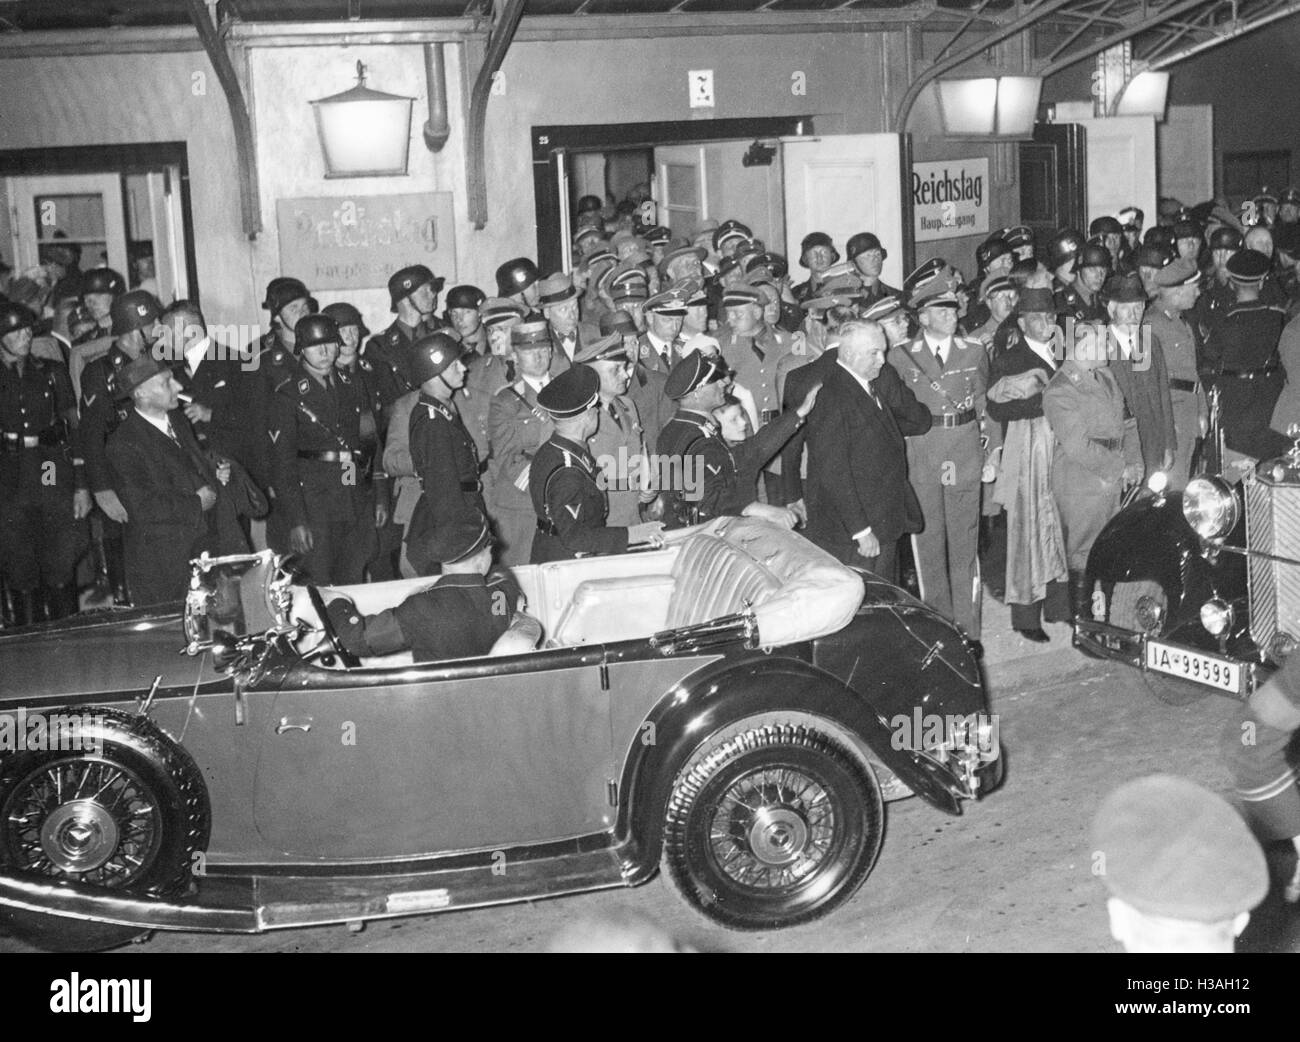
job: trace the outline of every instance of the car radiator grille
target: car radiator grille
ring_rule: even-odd
[[[1260,648],[1266,648],[1280,628],[1295,637],[1300,635],[1300,568],[1253,556],[1248,563],[1248,596],[1251,638]],[[1274,485],[1262,479],[1246,482],[1245,495],[1247,546],[1252,549],[1300,560],[1300,488],[1293,485]]]

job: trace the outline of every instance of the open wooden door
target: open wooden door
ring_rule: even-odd
[[[843,257],[846,240],[857,232],[872,231],[878,236],[887,252],[882,278],[896,287],[904,281],[904,212],[901,177],[902,145],[899,134],[865,134],[782,139],[786,240],[793,282],[801,281],[798,252],[801,239],[813,230],[829,233]]]
[[[17,271],[33,267],[41,262],[41,250],[57,240],[81,246],[81,268],[85,270],[106,264],[125,276],[129,272],[126,228],[121,177],[114,173],[17,177],[10,179],[10,201],[15,218],[13,229],[16,241]]]

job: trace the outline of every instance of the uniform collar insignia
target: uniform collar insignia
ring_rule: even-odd
[[[310,391],[310,384],[307,378],[302,378],[298,384],[299,393],[306,394]]]

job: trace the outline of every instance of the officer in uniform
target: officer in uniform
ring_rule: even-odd
[[[589,450],[603,475],[603,485],[608,497],[607,525],[627,527],[640,522],[639,505],[653,496],[645,493],[648,486],[646,479],[649,461],[644,429],[638,410],[628,394],[633,377],[634,366],[622,336],[616,332],[611,332],[588,344],[575,358],[575,362],[590,366],[600,378],[600,395],[597,428],[589,440]]]
[[[669,529],[705,521],[719,515],[720,505],[733,499],[736,474],[728,449],[720,434],[713,413],[725,400],[731,375],[721,357],[695,351],[686,355],[670,372],[665,388],[666,396],[677,403],[677,411],[660,433],[657,453],[662,467],[666,462],[671,472],[658,475],[665,486],[647,515],[662,520]]]
[[[325,609],[344,649],[359,657],[382,656],[410,650],[415,663],[488,655],[507,629],[530,635],[517,650],[530,650],[541,636],[541,625],[523,613],[524,597],[510,572],[492,569],[493,543],[490,526],[483,520],[478,526],[462,521],[441,529],[428,545],[428,553],[442,566],[438,581],[410,595],[401,604],[374,615],[362,615],[351,600],[343,596],[331,600]]]
[[[540,274],[535,264],[527,258],[519,257],[506,262],[497,268],[495,275],[499,297],[513,300],[530,310],[535,309],[538,303],[540,291],[537,285],[540,278]]]
[[[538,405],[551,415],[556,429],[538,450],[529,468],[529,489],[536,516],[537,530],[530,553],[533,564],[592,554],[618,554],[637,544],[662,545],[662,523],[646,522],[626,527],[609,527],[606,523],[608,508],[607,497],[599,482],[599,471],[587,444],[599,421],[600,379],[592,368],[577,364],[553,379],[538,395]]]
[[[958,299],[933,278],[915,288],[910,304],[917,310],[922,334],[908,344],[891,346],[886,358],[920,404],[929,410],[934,420],[928,432],[906,438],[909,479],[920,503],[925,527],[911,537],[922,598],[943,615],[956,621],[972,640],[980,638],[981,600],[978,553],[981,480],[984,462],[981,432],[985,424],[989,363],[982,343],[956,336]]]
[[[685,339],[680,334],[687,310],[686,299],[676,288],[671,287],[645,300],[642,310],[646,323],[646,330],[638,339],[638,362],[648,370],[659,372],[665,377],[680,359],[680,352]]]
[[[107,353],[89,363],[83,373],[81,383],[81,447],[85,463],[87,481],[95,502],[103,516],[98,519],[104,564],[102,568],[117,605],[129,604],[121,524],[127,520],[127,513],[114,489],[112,476],[105,453],[108,438],[130,411],[130,403],[116,386],[115,376],[131,361],[146,353],[162,335],[161,308],[157,300],[146,291],[135,289],[114,299],[111,309],[114,343]]]
[[[24,305],[0,302],[0,577],[5,578],[12,602],[6,605],[5,625],[25,625],[45,618],[58,619],[78,611],[74,569],[87,546],[86,521],[91,504],[77,438],[78,414],[70,380],[63,366],[30,356],[37,316]]]
[[[618,310],[602,316],[599,329],[603,337],[613,333],[622,339],[631,363],[632,376],[627,394],[637,409],[642,424],[647,450],[652,453],[656,451],[660,432],[675,410],[675,405],[664,393],[668,373],[649,366],[642,360],[640,336],[633,319],[626,311]]]
[[[1268,427],[1285,380],[1278,353],[1278,344],[1285,321],[1285,310],[1261,300],[1261,287],[1271,268],[1270,259],[1255,250],[1243,249],[1231,257],[1226,268],[1235,288],[1236,302],[1211,328],[1205,351],[1206,366],[1220,392],[1220,404],[1226,447],[1256,459],[1269,459],[1290,449],[1290,441]]]
[[[503,297],[481,300],[478,320],[485,350],[481,353],[472,347],[464,357],[468,368],[460,411],[462,418],[474,441],[480,460],[490,463],[491,454],[490,433],[490,418],[492,402],[499,391],[514,381],[515,374],[509,330],[524,319],[527,312],[522,305]],[[485,498],[490,502],[491,477],[493,472],[489,469],[485,474]]]
[[[418,387],[413,370],[414,357],[413,344],[418,340],[442,328],[442,322],[436,317],[437,299],[445,281],[423,265],[413,265],[396,271],[388,281],[391,309],[397,317],[389,327],[374,338],[367,348],[377,360],[384,362],[392,373],[396,384],[394,399]]]
[[[1108,315],[1101,292],[1111,265],[1111,255],[1105,246],[1090,241],[1078,252],[1075,275],[1071,284],[1060,293],[1058,302],[1063,323],[1072,318],[1075,323],[1088,322],[1104,324],[1108,322]]]
[[[529,563],[537,519],[529,489],[531,464],[539,448],[547,441],[554,429],[550,415],[538,405],[538,395],[564,367],[555,358],[548,324],[541,320],[515,322],[509,328],[510,346],[514,357],[513,380],[494,395],[489,412],[490,474],[488,505],[500,537],[501,562],[511,566]]]
[[[94,330],[77,337],[68,358],[69,372],[75,391],[79,392],[81,375],[88,363],[106,353],[113,343],[111,315],[112,302],[127,290],[126,282],[120,274],[110,268],[98,268],[86,273],[80,281],[81,301],[95,326]]]
[[[1125,783],[1105,797],[1092,822],[1092,848],[1100,876],[1111,896],[1107,902],[1111,934],[1129,953],[1230,952],[1250,918],[1249,912],[1264,899],[1269,889],[1269,872],[1263,850],[1236,810],[1225,799],[1186,779],[1170,775],[1152,775]]]
[[[1104,526],[1118,510],[1122,489],[1140,480],[1142,465],[1137,455],[1125,460],[1124,397],[1107,362],[1106,354],[1085,341],[1066,339],[1067,357],[1043,391],[1043,410],[1054,436],[1051,484],[1063,532],[1075,615],[1091,616],[1090,599],[1084,578],[1089,551]]]
[[[1180,492],[1188,482],[1194,448],[1206,432],[1208,421],[1208,403],[1199,378],[1199,358],[1202,350],[1199,328],[1188,321],[1199,294],[1200,272],[1190,260],[1182,258],[1161,269],[1155,276],[1156,298],[1145,319],[1159,345],[1166,366],[1175,438],[1174,456],[1169,474],[1169,488]]]
[[[276,551],[297,553],[312,583],[334,585],[364,582],[364,569],[377,550],[374,500],[367,481],[372,458],[363,453],[361,430],[367,402],[361,382],[335,367],[341,338],[334,320],[321,314],[302,317],[293,330],[298,359],[274,392],[272,422],[277,509],[268,528],[268,540]]]

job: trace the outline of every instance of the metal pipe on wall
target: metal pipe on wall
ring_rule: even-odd
[[[423,126],[423,139],[426,146],[431,152],[440,152],[450,137],[446,78],[444,44],[438,42],[423,44],[428,102],[428,119]]]

